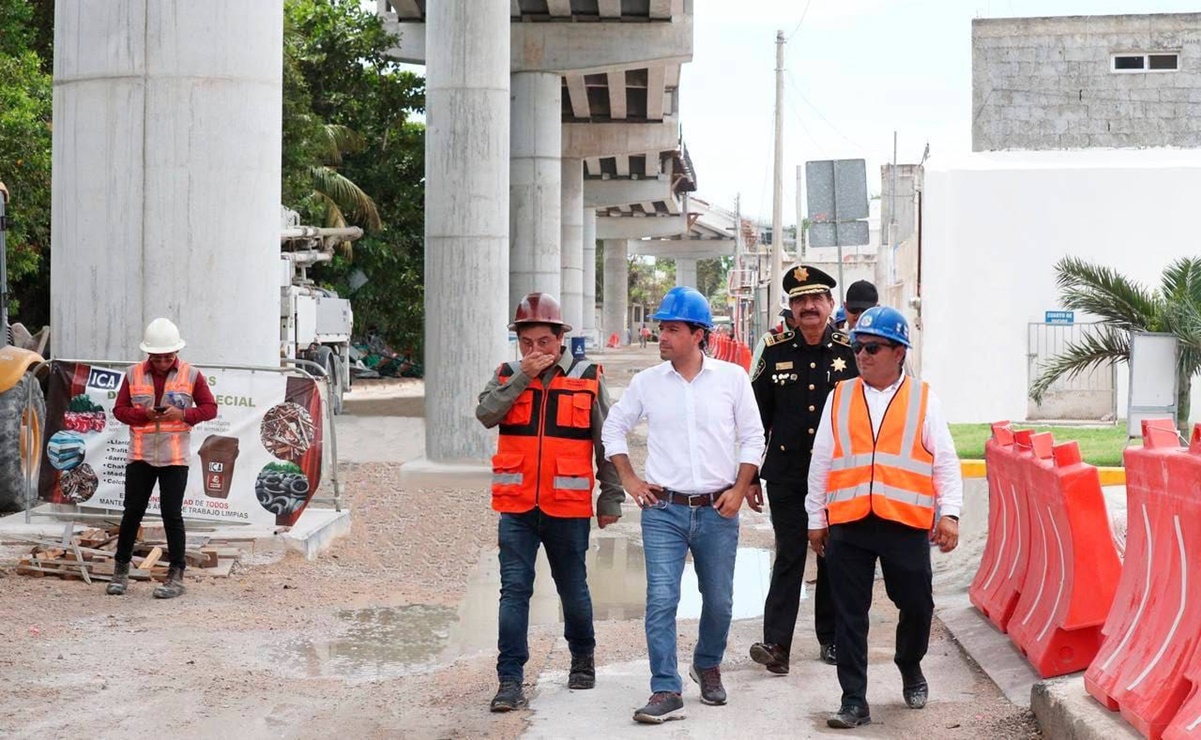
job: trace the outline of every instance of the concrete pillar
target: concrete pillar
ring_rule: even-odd
[[[684,286],[696,288],[697,284],[697,259],[681,258],[675,258],[676,276],[676,286]]]
[[[280,240],[282,1],[80,0],[55,5],[51,286],[52,352],[54,356],[120,360],[139,358],[138,344],[146,323],[160,315],[174,319],[188,345],[184,356],[195,364],[248,364],[278,366],[280,355]]]
[[[560,167],[562,144],[561,78],[558,74],[543,72],[512,73],[509,196],[511,265],[508,296],[510,306],[516,306],[525,295],[531,292],[547,292],[561,299],[561,270],[560,243],[562,173]]]
[[[582,335],[584,322],[583,289],[584,272],[583,261],[583,161],[579,159],[563,159],[561,163],[562,181],[561,266],[562,291],[561,302],[566,322],[573,327],[572,333],[577,336]]]
[[[433,462],[487,459],[493,451],[494,433],[484,429],[474,417],[475,398],[508,351],[506,323],[514,305],[508,300],[509,236],[509,107],[510,5],[506,0],[443,0],[428,6],[426,30],[429,53],[426,72],[425,321],[426,457]],[[464,300],[469,285],[471,300]]]
[[[627,344],[628,288],[628,241],[623,239],[604,241],[604,270],[603,341],[607,342],[610,335],[618,333],[621,345]]]
[[[582,333],[591,342],[597,340],[596,320],[596,211],[591,208],[584,208],[583,213],[583,236],[582,240],[583,250],[582,254],[583,270],[583,295],[582,306],[583,312]]]

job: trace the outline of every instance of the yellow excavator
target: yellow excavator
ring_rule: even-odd
[[[33,371],[44,359],[36,352],[12,345],[8,317],[7,255],[5,237],[7,225],[6,210],[9,194],[7,188],[0,181],[0,512],[21,511],[36,499],[37,477],[44,447],[43,436],[45,413],[43,389]]]

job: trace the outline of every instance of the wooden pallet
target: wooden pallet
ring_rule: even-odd
[[[15,573],[37,578],[56,577],[65,580],[110,581],[114,570],[118,527],[87,529],[72,537],[70,545],[43,538],[18,538],[31,544],[28,554],[21,556],[16,564]],[[242,555],[243,551],[207,537],[189,539],[192,546],[183,553],[189,566],[206,574],[218,577],[228,576],[233,566]],[[166,543],[157,539],[162,532],[139,530],[139,539],[135,542],[129,576],[131,580],[166,580],[168,568]],[[151,536],[143,540],[143,534]]]

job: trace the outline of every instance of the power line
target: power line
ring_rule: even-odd
[[[822,113],[800,90],[798,85],[794,81],[790,72],[786,72],[786,79],[793,91],[799,97],[813,110],[815,114],[833,130],[839,136],[847,142],[859,150],[864,151],[870,151],[870,149],[851,139],[845,134]]]
[[[794,37],[800,29],[804,21],[810,6],[812,0],[807,0],[801,16],[798,22],[790,34],[786,37],[785,41],[786,43]]]

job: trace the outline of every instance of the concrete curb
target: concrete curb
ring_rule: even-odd
[[[1101,486],[1114,486],[1125,485],[1126,481],[1125,469],[1120,467],[1098,467]],[[964,478],[981,478],[986,477],[986,463],[983,459],[961,460],[961,471]]]
[[[1108,711],[1085,690],[1082,673],[1069,676],[1037,682],[1031,692],[1031,707],[1047,740],[1136,740],[1142,737],[1120,717],[1120,713]]]

